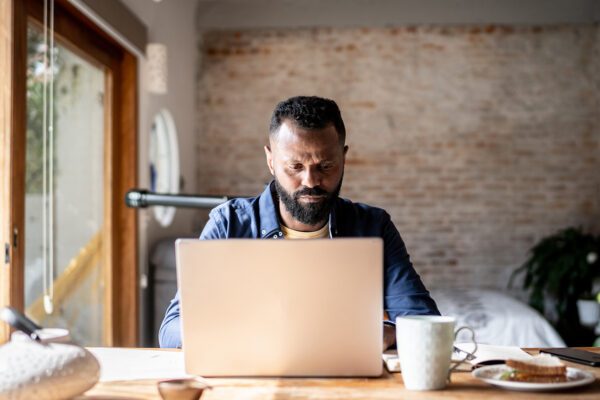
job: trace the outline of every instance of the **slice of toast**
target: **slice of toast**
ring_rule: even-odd
[[[566,366],[556,357],[545,354],[540,354],[528,360],[514,360],[510,359],[506,360],[506,365],[516,370],[521,373],[538,376],[542,376],[546,375],[551,376],[562,375],[566,375]]]

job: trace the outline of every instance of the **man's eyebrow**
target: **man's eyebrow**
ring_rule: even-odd
[[[284,156],[282,158],[285,163],[302,163],[307,160],[313,160],[312,155],[308,154],[303,156],[304,155],[302,155],[294,154],[296,155]],[[334,163],[336,162],[336,158],[332,156],[332,157],[323,158],[318,161],[319,164],[330,163]]]
[[[317,165],[328,165],[335,164],[335,162],[336,161],[327,159],[328,160],[321,160],[314,164]],[[285,160],[286,165],[287,164],[301,164],[305,163],[301,160],[293,159],[289,159]]]

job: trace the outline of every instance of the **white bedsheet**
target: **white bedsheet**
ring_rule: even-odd
[[[480,289],[432,289],[431,294],[443,315],[453,316],[457,318],[457,327],[467,325],[475,330],[477,342],[482,343],[496,345],[528,347],[565,347],[565,343],[556,331],[542,315],[528,305],[499,291]],[[468,341],[470,334],[464,331],[459,334],[458,341]]]

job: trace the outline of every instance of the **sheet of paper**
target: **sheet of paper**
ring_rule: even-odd
[[[187,377],[184,366],[183,352],[122,348],[88,348],[88,350],[94,354],[99,361],[101,368],[100,382],[130,380],[153,379],[166,379]]]
[[[398,356],[396,350],[387,350],[382,354],[382,358],[386,367],[386,369],[390,372],[400,372],[400,365]]]
[[[533,357],[520,348],[515,346],[500,346],[484,344],[479,344],[474,359],[467,363],[462,363],[456,370],[457,372],[464,371],[471,371],[474,366],[484,365],[487,363],[501,363],[508,359],[528,359]],[[396,350],[388,350],[381,355],[386,367],[389,372],[401,372],[400,364]],[[469,342],[454,344],[458,348],[469,353],[473,351],[473,344]],[[458,361],[464,358],[464,353],[453,353],[452,358],[453,362]]]
[[[401,372],[401,368],[399,358],[396,350],[386,350],[382,355],[383,362],[386,368],[389,372]],[[468,372],[472,370],[472,365],[468,363],[462,363],[454,370],[457,372]],[[458,361],[458,359],[455,359],[453,354],[452,361]]]
[[[500,363],[508,359],[530,359],[532,356],[527,353],[517,346],[500,346],[485,344],[479,344],[474,359],[469,362],[473,365],[484,365],[487,363]],[[458,343],[454,345],[465,352],[473,352],[473,343]]]

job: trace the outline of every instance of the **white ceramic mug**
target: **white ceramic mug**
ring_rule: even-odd
[[[450,369],[452,353],[456,336],[461,330],[466,329],[471,332],[474,345],[473,354],[477,348],[472,328],[462,327],[455,331],[456,318],[444,316],[405,316],[396,318],[396,334],[399,359],[405,387],[410,390],[432,390],[443,389],[449,380],[450,374],[460,363],[459,361]]]

